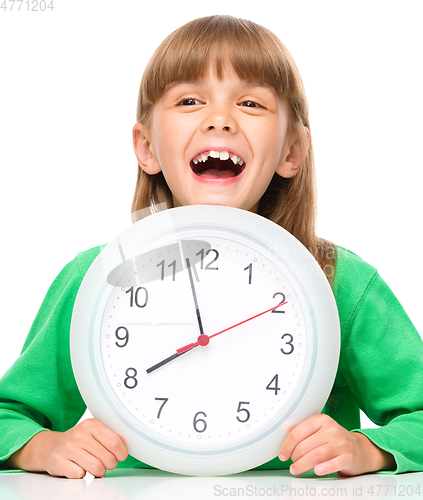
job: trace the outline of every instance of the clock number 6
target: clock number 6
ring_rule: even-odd
[[[197,418],[198,415],[202,415],[205,417],[207,417],[206,413],[201,411],[195,414],[193,421],[193,425],[196,432],[201,433],[205,431],[207,427],[207,424],[205,420],[203,419]],[[199,430],[198,426],[199,422],[200,423],[203,425]]]

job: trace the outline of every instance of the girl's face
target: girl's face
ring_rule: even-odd
[[[137,123],[133,129],[134,147],[140,166],[149,174],[156,174],[161,170],[172,193],[175,206],[198,204],[224,205],[253,211],[257,211],[259,201],[267,188],[275,172],[284,177],[294,176],[304,158],[297,137],[289,137],[288,132],[289,109],[287,102],[279,100],[273,87],[241,80],[232,69],[226,71],[223,78],[219,80],[212,70],[203,80],[175,82],[169,86],[162,97],[154,106],[148,125]]]

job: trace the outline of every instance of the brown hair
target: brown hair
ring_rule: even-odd
[[[308,113],[308,105],[302,81],[294,60],[286,48],[274,34],[267,29],[250,21],[239,19],[229,16],[210,16],[189,22],[169,35],[156,50],[145,70],[140,86],[137,113],[137,122],[148,123],[153,105],[161,98],[169,83],[177,81],[194,81],[206,76],[211,63],[215,63],[216,73],[219,78],[223,77],[225,64],[229,63],[240,79],[268,84],[276,90],[278,97],[286,99],[291,106],[290,133],[297,133],[307,154],[295,177],[287,179],[275,174],[259,203],[258,213],[282,226],[302,242],[315,257],[327,276],[332,282],[336,255],[335,246],[316,237],[315,230],[316,209],[315,198],[315,176],[312,144],[308,132],[310,128]],[[161,172],[155,175],[146,174],[140,166],[132,208],[133,213],[143,208],[166,201],[169,206],[173,206],[172,194]]]

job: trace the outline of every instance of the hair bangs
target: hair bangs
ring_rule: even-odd
[[[144,73],[139,95],[137,121],[147,122],[151,108],[162,96],[169,84],[180,81],[194,81],[204,78],[210,69],[214,69],[218,78],[223,78],[228,67],[232,67],[240,79],[268,85],[274,88],[279,97],[292,98],[296,87],[292,74],[292,68],[296,66],[286,48],[275,35],[265,28],[249,21],[226,16],[213,16],[193,21],[183,26],[167,37],[154,54]]]

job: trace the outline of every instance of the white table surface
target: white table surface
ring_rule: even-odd
[[[395,498],[401,499],[414,498],[423,498],[423,473],[415,473],[396,475],[373,474],[350,478],[343,478],[336,475],[317,477],[312,474],[296,477],[291,476],[288,471],[254,471],[223,477],[186,477],[155,470],[122,470],[109,471],[105,478],[97,479],[87,475],[84,479],[74,480],[51,477],[47,475],[21,472],[0,474],[0,500],[133,500],[137,499],[148,500],[199,500],[235,498],[313,498],[372,499]]]

